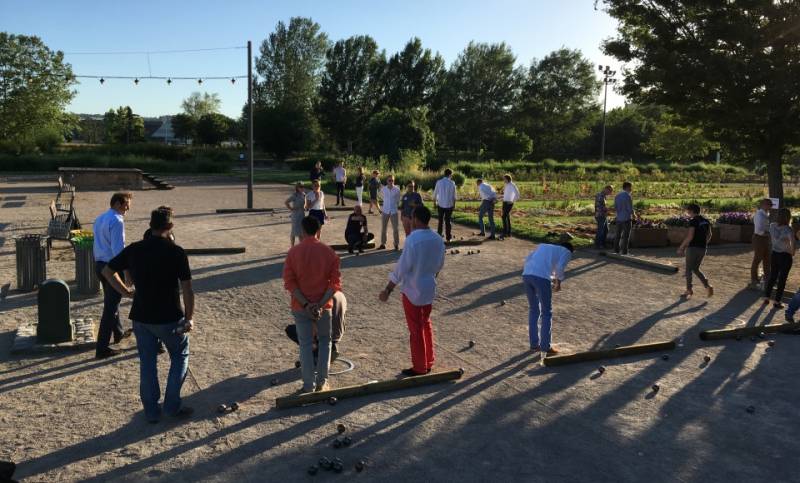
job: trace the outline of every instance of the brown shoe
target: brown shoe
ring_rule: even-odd
[[[555,347],[551,346],[546,352],[547,356],[551,356],[556,355],[560,353],[560,350],[556,349]]]
[[[710,285],[706,287],[708,297],[712,297],[714,294],[714,290],[713,286],[710,286]]]
[[[689,299],[693,296],[693,291],[688,289],[682,294],[682,297],[688,300]]]

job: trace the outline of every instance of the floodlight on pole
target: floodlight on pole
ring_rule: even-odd
[[[608,84],[615,84],[617,80],[613,77],[616,75],[616,71],[611,69],[611,67],[607,65],[604,67],[603,65],[599,65],[599,70],[603,76],[604,90],[603,117],[602,124],[601,149],[601,162],[604,162],[605,150],[606,126],[607,99]]]

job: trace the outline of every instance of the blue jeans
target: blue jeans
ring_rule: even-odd
[[[523,279],[529,304],[529,335],[531,348],[540,347],[542,351],[546,351],[550,349],[551,343],[552,297],[552,286],[550,280],[530,275],[524,275]],[[538,323],[541,315],[541,336],[540,338]]]
[[[187,334],[176,334],[175,330],[178,326],[178,322],[166,324],[150,324],[134,321],[133,328],[136,339],[140,363],[140,396],[147,420],[157,420],[161,413],[158,403],[161,394],[157,370],[157,350],[160,339],[165,345],[170,357],[170,366],[163,406],[164,412],[170,415],[175,415],[181,409],[181,402],[180,391],[188,370],[189,350],[189,338]]]
[[[485,234],[485,229],[483,219],[485,214],[488,214],[488,218],[491,236],[494,237],[496,228],[495,229],[494,214],[494,200],[485,200],[481,202],[479,210],[478,221],[480,232],[481,234]]]
[[[788,304],[787,309],[785,313],[785,317],[786,321],[790,323],[794,323],[794,316],[796,312],[800,309],[800,290],[797,291]]]
[[[303,384],[303,392],[312,392],[316,386],[320,386],[327,382],[330,362],[332,319],[332,309],[322,310],[321,318],[316,321],[318,345],[318,355],[316,369],[314,364],[313,345],[314,340],[313,333],[314,321],[303,311],[292,311],[296,324],[299,346],[301,369]]]
[[[102,285],[104,298],[103,309],[97,336],[96,353],[99,355],[108,348],[111,341],[112,332],[116,340],[120,339],[123,334],[121,322],[119,316],[119,307],[121,300],[121,294],[115,290],[102,274],[102,270],[108,263],[96,260],[95,265],[95,271]]]
[[[605,247],[608,230],[607,216],[596,216],[595,219],[597,223],[597,230],[595,240],[595,248],[603,248]]]

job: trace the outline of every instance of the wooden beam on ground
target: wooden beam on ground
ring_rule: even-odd
[[[209,247],[205,248],[184,248],[184,252],[188,255],[215,255],[234,254],[238,254],[245,253],[246,249],[245,247]]]
[[[329,247],[335,250],[346,250],[348,249],[348,245],[346,244],[333,244]],[[372,249],[376,246],[374,242],[370,242],[362,247],[365,249]]]
[[[661,342],[623,346],[613,349],[581,352],[572,354],[558,355],[544,358],[542,363],[546,366],[559,366],[574,363],[637,355],[653,352],[668,350],[673,350],[676,346],[675,341],[665,341]]]
[[[659,270],[671,273],[677,273],[679,268],[671,264],[657,262],[643,259],[632,256],[606,252],[600,252],[600,254],[614,260],[626,262],[631,264],[638,265],[657,270]]]
[[[700,333],[701,340],[717,340],[730,338],[754,336],[760,333],[778,333],[788,331],[800,330],[800,321],[795,323],[773,324],[769,325],[744,327],[729,329],[725,329],[707,330]]]
[[[257,213],[274,212],[274,208],[232,208],[228,209],[217,209],[216,212],[218,214],[243,213]]]
[[[446,241],[445,244],[446,247],[471,246],[477,246],[482,244],[484,240],[476,239],[470,239],[466,240],[456,240]]]
[[[393,379],[350,386],[325,391],[300,394],[276,398],[276,408],[281,409],[296,407],[328,401],[332,397],[343,399],[422,386],[460,379],[464,373],[463,369],[448,371],[398,379]]]

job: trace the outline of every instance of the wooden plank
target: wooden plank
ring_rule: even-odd
[[[229,209],[216,209],[216,214],[244,213],[255,213],[274,212],[274,208],[231,208]]]
[[[184,252],[188,255],[212,255],[235,254],[245,253],[246,249],[245,247],[208,247],[206,248],[184,248]]]
[[[448,242],[444,242],[446,247],[471,246],[477,246],[482,244],[484,240],[478,239],[469,239],[467,240],[452,240]]]
[[[700,340],[716,340],[740,337],[747,337],[757,335],[762,332],[766,334],[769,333],[778,333],[786,331],[800,330],[800,322],[793,323],[775,324],[759,326],[742,327],[730,329],[703,330],[700,334]]]
[[[620,255],[615,253],[605,252],[600,252],[600,254],[611,259],[625,262],[667,272],[673,273],[677,273],[679,269],[674,265],[647,260],[627,255]]]
[[[546,366],[558,366],[573,363],[636,355],[659,351],[672,350],[676,347],[675,341],[659,342],[618,347],[613,349],[581,352],[572,354],[552,356],[543,358],[543,364]]]
[[[331,244],[333,245],[329,245],[331,249],[338,250],[347,250],[349,245],[345,244]],[[370,242],[362,247],[365,249],[374,249],[376,245],[375,246],[375,242]]]
[[[276,398],[276,408],[283,409],[328,401],[332,397],[342,399],[422,386],[460,379],[464,373],[463,369],[448,371],[398,379],[393,379],[350,386],[325,391],[300,394]]]

